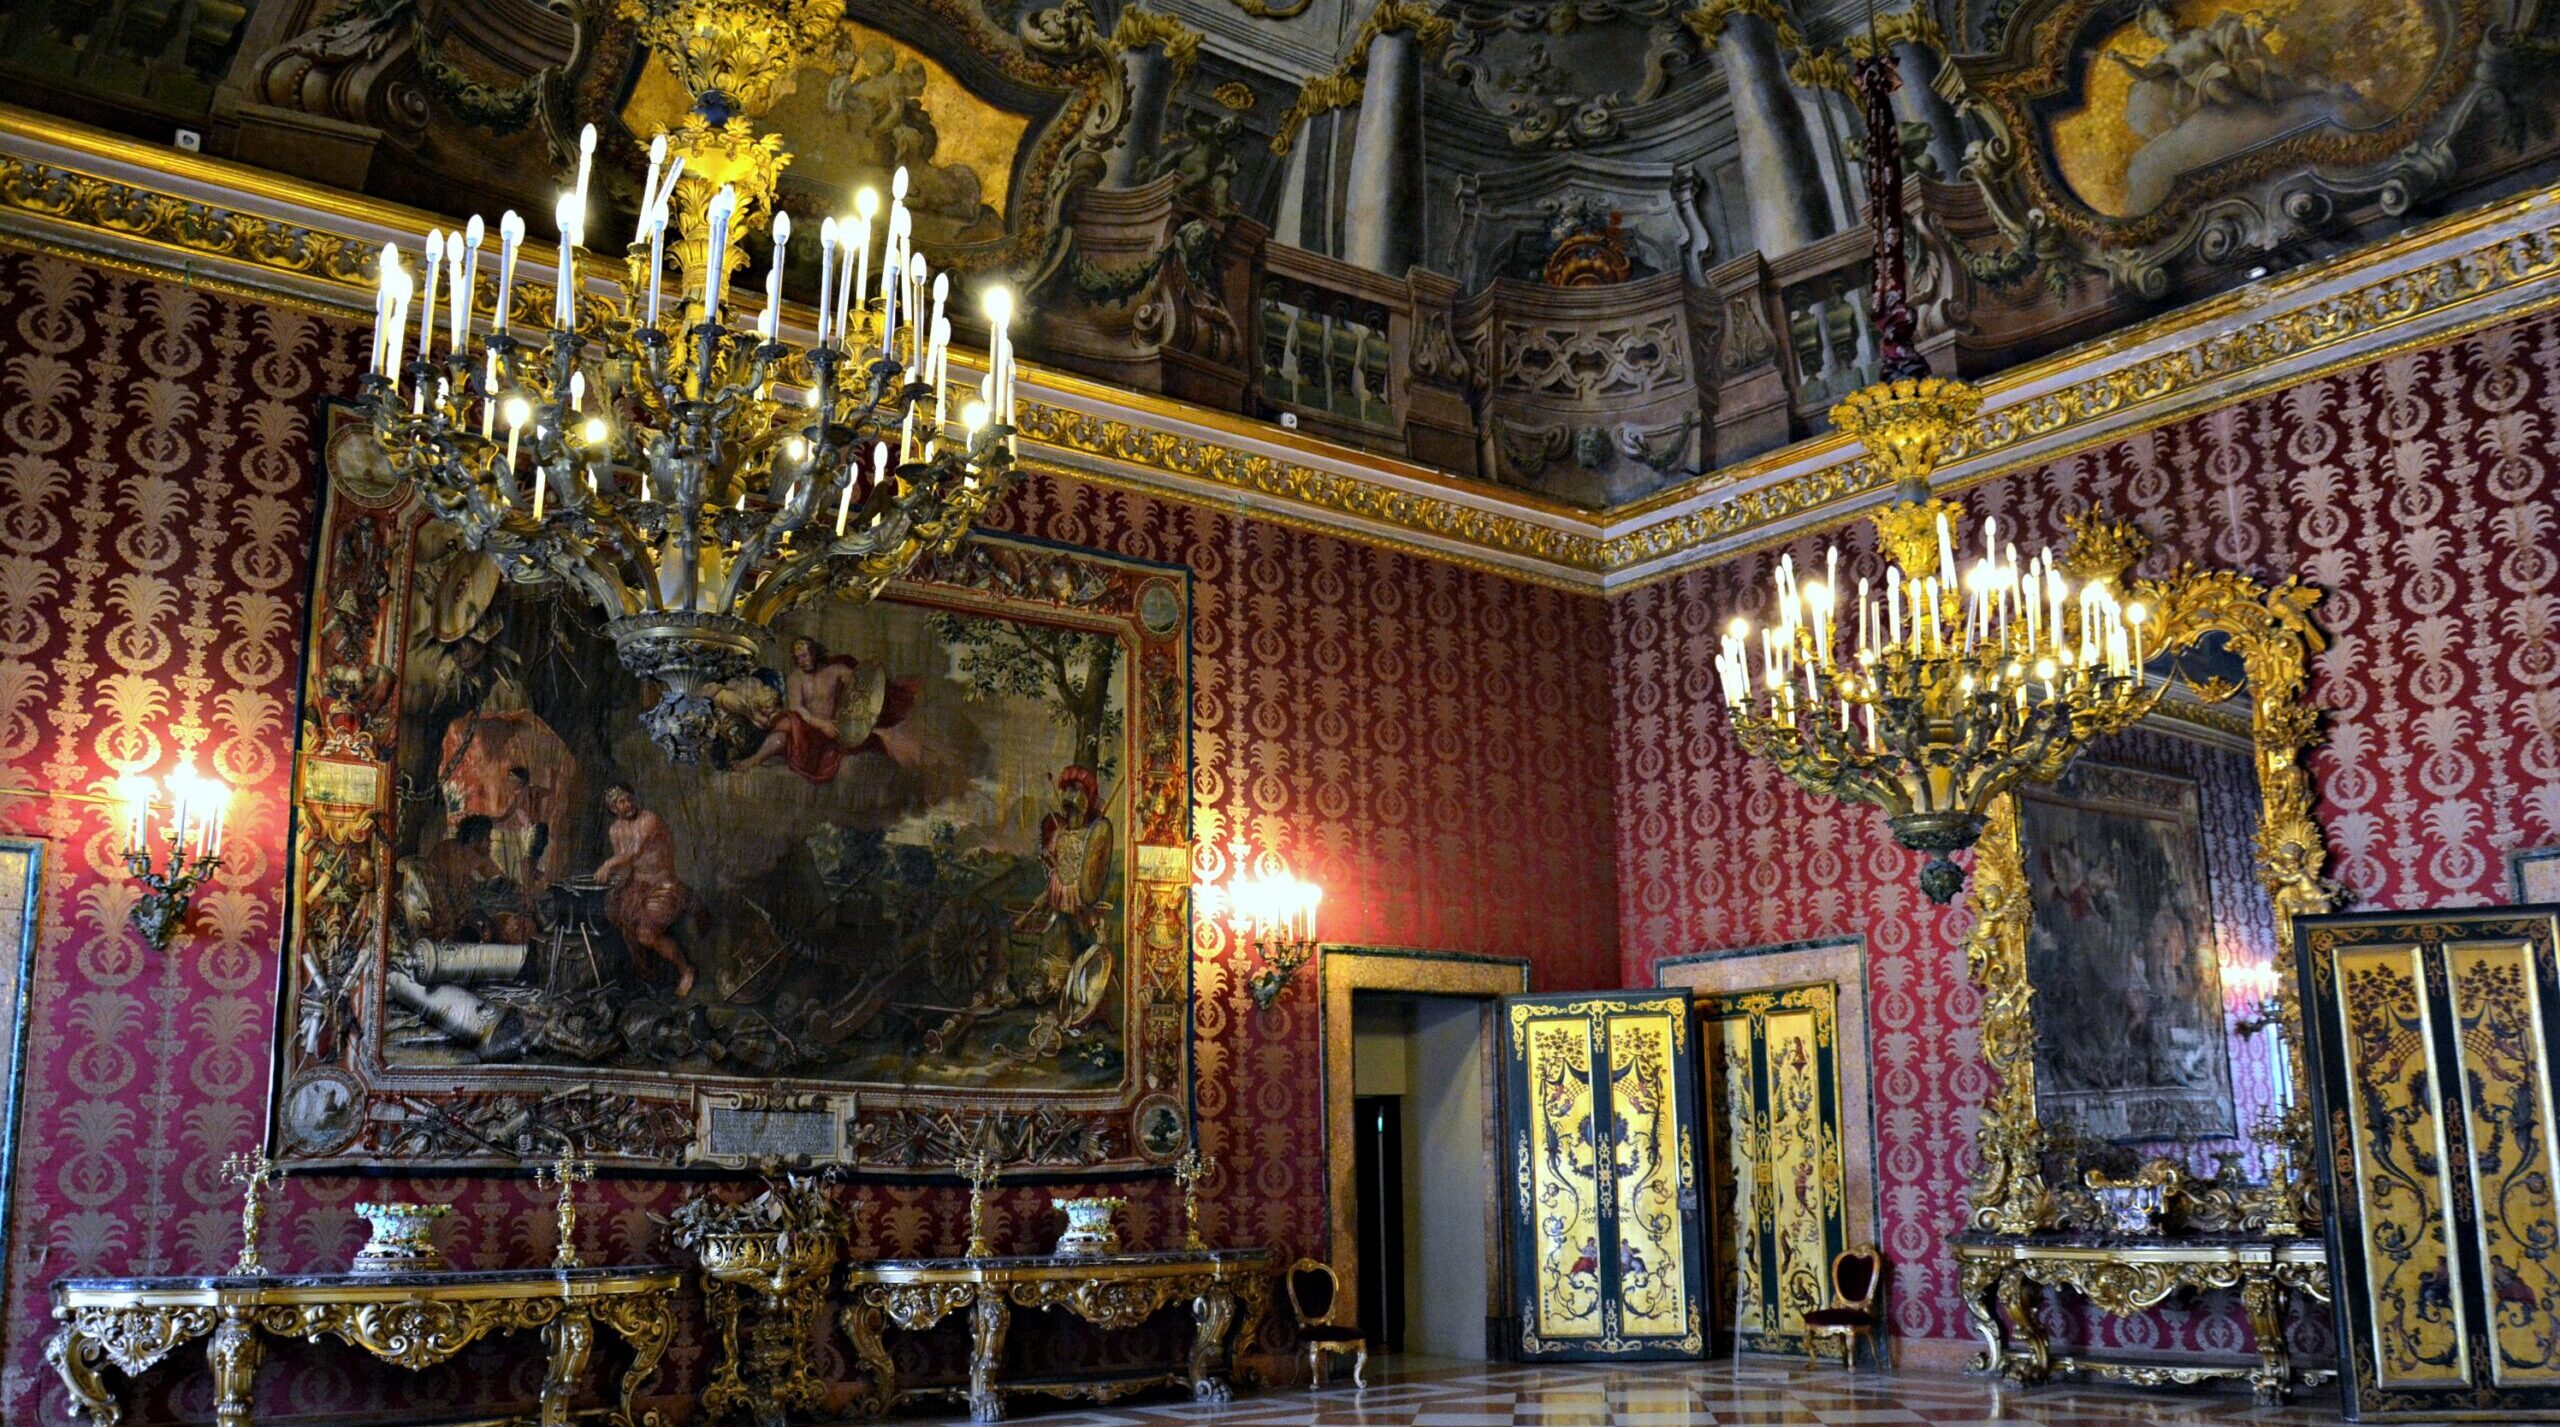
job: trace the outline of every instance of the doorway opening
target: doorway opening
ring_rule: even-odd
[[[1356,1293],[1362,1328],[1374,1353],[1471,1362],[1488,1358],[1491,1283],[1488,1265],[1498,1247],[1498,1194],[1492,1166],[1498,1147],[1498,1107],[1493,1095],[1493,1001],[1466,997],[1363,991],[1353,994],[1354,1177],[1358,1247]]]

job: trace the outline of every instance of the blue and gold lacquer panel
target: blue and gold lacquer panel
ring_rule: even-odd
[[[2560,909],[2531,907],[2440,913],[2305,918],[2297,924],[2297,944],[2333,1262],[2347,1408],[2357,1420],[2506,1419],[2560,1408],[2560,1157],[2555,1157],[2550,1053]]]
[[[1695,1073],[1685,994],[1593,998],[1587,995],[1519,998],[1508,1005],[1507,1047],[1521,1353],[1525,1358],[1614,1358],[1697,1356],[1704,1346],[1697,1297],[1700,1251],[1697,1205]]]

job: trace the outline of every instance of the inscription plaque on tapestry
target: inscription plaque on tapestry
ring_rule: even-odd
[[[651,744],[636,718],[656,692],[624,671],[583,600],[507,582],[361,457],[361,443],[332,439],[301,736],[304,769],[381,767],[386,795],[374,817],[345,817],[345,779],[307,778],[293,847],[295,888],[275,1119],[278,1157],[302,1165],[472,1166],[574,1142],[603,1161],[645,1165],[836,1157],[863,1170],[933,1172],[978,1147],[1025,1167],[1079,1172],[1159,1166],[1183,1150],[1190,1104],[1188,903],[1142,878],[1188,855],[1188,582],[1183,570],[998,536],[976,537],[866,604],[819,599],[785,612],[771,630],[765,667],[713,690],[727,730],[713,761],[679,766]]]
[[[2191,778],[2083,760],[2053,786],[2029,788],[2020,796],[2021,836],[2033,910],[2027,962],[2037,1013],[2036,1095],[2040,1109],[2092,1138],[2123,1142],[2189,1141],[2234,1135],[2236,1119],[2210,887],[2207,878],[2197,784]]]
[[[2297,969],[2304,996],[2306,1051],[2342,1342],[2350,1346],[2340,1372],[2350,1416],[2362,1420],[2481,1418],[2550,1420],[2560,1409],[2560,1149],[2555,1145],[2552,1034],[2560,999],[2560,905],[2308,917],[2296,922]]]

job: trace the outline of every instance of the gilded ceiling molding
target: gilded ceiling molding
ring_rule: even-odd
[[[1025,456],[1083,475],[1197,504],[1244,505],[1261,517],[1546,584],[1605,594],[1858,516],[1890,491],[1850,440],[1829,434],[1700,477],[1631,505],[1598,513],[1321,442],[1260,423],[1048,371],[1025,382]],[[1954,489],[2386,356],[2560,305],[2560,186],[2435,223],[2362,251],[2207,301],[2087,346],[2025,365],[1984,384],[1985,402],[1950,454],[1940,489]],[[370,305],[369,268],[386,237],[412,239],[440,217],[0,106],[0,240],[85,261],[338,316],[361,317]],[[547,302],[530,275],[546,270],[541,248],[528,245],[519,302]]]
[[[1781,48],[1801,52],[1806,46],[1781,0],[1703,0],[1680,17],[1682,22],[1694,33],[1703,47],[1712,47],[1720,37],[1727,23],[1737,16],[1754,16],[1767,20],[1775,30]]]
[[[1308,119],[1358,103],[1363,91],[1362,77],[1372,42],[1384,33],[1412,32],[1426,52],[1437,52],[1455,36],[1455,23],[1437,13],[1433,0],[1380,0],[1333,71],[1308,78],[1290,109],[1281,116],[1271,142],[1272,153],[1285,157],[1293,148],[1297,132]]]

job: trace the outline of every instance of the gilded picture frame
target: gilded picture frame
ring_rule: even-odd
[[[2270,895],[2279,945],[2290,944],[2294,919],[2333,908],[2341,890],[2324,875],[2328,851],[2315,818],[2308,758],[2319,737],[2318,714],[2309,701],[2310,661],[2327,643],[2312,617],[2320,592],[2296,578],[2271,586],[2243,574],[2187,567],[2163,580],[2128,579],[2149,544],[2134,526],[2092,515],[2077,521],[2062,564],[2077,580],[2105,579],[2153,611],[2154,650],[2175,654],[2216,633],[2243,665],[2250,698],[2248,732],[2262,805],[2257,874]],[[1995,1082],[1982,1107],[1977,1135],[1980,1163],[1968,1194],[1968,1228],[1994,1233],[2023,1234],[2090,1221],[2098,1210],[2080,1186],[2050,1184],[2045,1167],[2050,1140],[2038,1116],[2036,1065],[2038,1026],[2027,962],[2032,912],[2017,798],[1999,799],[1975,852],[1970,895],[1976,921],[1964,944],[1969,975],[1982,998],[1981,1046]],[[2271,1184],[2222,1207],[2224,1226],[2285,1235],[2318,1233],[2319,1209],[2311,1165],[2309,1115],[2297,1102],[2282,1123],[2282,1171]],[[2304,1084],[2301,1001],[2289,960],[2279,956],[2278,1014],[2294,1085]]]

